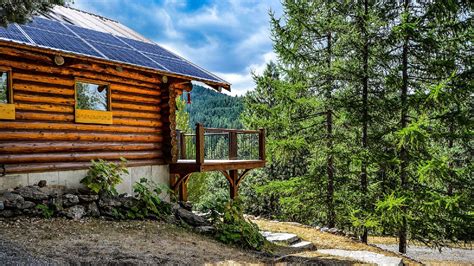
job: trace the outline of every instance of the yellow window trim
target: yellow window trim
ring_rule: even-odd
[[[8,80],[7,81],[7,92],[8,100],[7,98],[8,103],[0,103],[0,120],[15,120],[16,113],[15,109],[15,105],[13,101],[13,86],[12,69],[7,67],[4,67],[0,66],[0,72],[6,72]]]
[[[111,101],[111,95],[112,93],[110,84],[105,82],[87,79],[82,79],[76,78],[74,87],[75,91],[75,123],[102,124],[113,124],[113,117]],[[85,110],[77,108],[77,83],[87,83],[107,86],[108,91],[107,96],[107,111],[91,110]]]

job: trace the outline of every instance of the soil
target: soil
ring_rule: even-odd
[[[189,265],[216,264],[303,264],[307,263],[322,265],[352,265],[354,261],[329,256],[315,257],[307,257],[301,256],[293,250],[281,249],[275,249],[273,255],[246,250],[223,244],[209,237],[198,234],[184,228],[158,221],[110,221],[98,219],[90,219],[75,221],[58,218],[48,220],[36,218],[21,218],[14,220],[0,220],[0,264],[15,265],[54,265],[69,264],[78,265],[86,264],[90,265],[141,264],[185,264]]]

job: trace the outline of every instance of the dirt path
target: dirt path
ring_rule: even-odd
[[[465,249],[457,248],[443,248],[441,253],[436,249],[429,248],[424,246],[416,246],[410,245],[407,249],[407,255],[413,258],[421,261],[428,264],[444,264],[447,262],[458,265],[470,265],[474,264],[474,250]],[[388,250],[397,252],[398,245],[392,244],[375,244],[379,247]]]
[[[244,250],[217,242],[211,238],[197,234],[183,228],[161,222],[151,221],[125,221],[121,222],[96,219],[89,219],[81,221],[74,221],[58,218],[49,220],[33,218],[26,218],[14,220],[0,220],[0,265],[22,265],[26,264],[33,265],[81,264],[94,265],[112,264],[129,265],[144,264],[163,265],[178,264],[192,265],[213,264],[230,265],[253,264],[273,264],[277,265],[300,264],[335,265],[351,265],[355,261],[329,256],[313,257],[304,257],[287,250],[276,250],[273,256],[256,252]]]
[[[258,225],[261,230],[276,232],[283,232],[292,233],[297,235],[304,240],[312,242],[318,249],[336,249],[354,251],[369,251],[391,257],[399,257],[403,259],[403,263],[413,265],[419,264],[418,262],[393,252],[387,251],[377,247],[368,245],[362,243],[343,236],[338,236],[330,233],[322,232],[312,227],[299,224],[296,223],[271,221],[263,219],[252,220]],[[314,251],[308,251],[300,256],[325,258],[327,255]]]

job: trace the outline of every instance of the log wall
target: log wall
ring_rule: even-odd
[[[170,86],[161,82],[161,76],[157,74],[124,67],[119,68],[90,61],[86,58],[69,58],[65,56],[65,66],[56,66],[53,62],[54,53],[24,50],[20,48],[0,45],[0,66],[12,68],[13,81],[13,96],[16,109],[16,119],[11,121],[0,120],[0,167],[4,169],[6,174],[36,171],[77,169],[88,168],[90,160],[100,158],[113,161],[123,157],[129,160],[129,165],[165,164],[170,161],[171,148],[170,141],[170,122]],[[74,122],[75,100],[74,84],[76,77],[110,83],[113,118],[113,125],[80,124]]]

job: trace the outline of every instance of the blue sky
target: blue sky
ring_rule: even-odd
[[[122,23],[148,38],[222,77],[232,84],[232,95],[241,95],[254,87],[250,71],[260,73],[264,70],[265,64],[276,57],[272,50],[268,11],[273,10],[278,16],[282,15],[280,0],[204,0],[200,1],[164,0],[75,0],[73,6],[77,8],[98,14],[118,21]]]

